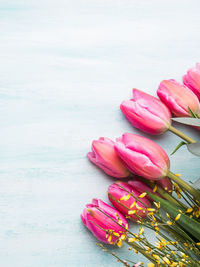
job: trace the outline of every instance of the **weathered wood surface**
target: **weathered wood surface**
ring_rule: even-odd
[[[114,138],[127,131],[143,134],[133,129],[120,113],[119,105],[122,100],[131,97],[131,88],[135,87],[153,94],[162,79],[174,78],[180,80],[185,71],[200,59],[200,34],[199,1],[119,0],[76,0],[38,1],[18,0],[8,1],[0,0],[0,9],[0,149],[0,265],[4,267],[75,267],[79,266],[88,267],[95,266],[100,267],[121,265],[114,262],[112,258],[95,246],[96,239],[81,225],[79,216],[85,204],[95,197],[107,200],[106,193],[107,186],[113,181],[87,161],[85,156],[93,139],[103,136]],[[172,158],[172,169],[193,181],[199,177],[199,159],[188,153],[183,146]],[[154,138],[169,154],[180,139],[167,132],[164,136]],[[199,138],[199,133],[188,127],[184,130],[190,132],[193,138]],[[135,262],[139,259],[139,255],[134,255]],[[125,258],[130,257],[128,251]]]

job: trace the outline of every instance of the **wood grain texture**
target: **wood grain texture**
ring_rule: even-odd
[[[1,267],[75,267],[79,266],[88,267],[95,266],[100,267],[121,266],[95,246],[96,239],[81,225],[80,214],[86,203],[90,202],[94,196],[107,201],[106,192],[107,186],[115,181],[88,162],[85,155],[90,149],[91,141],[101,136],[106,136],[114,139],[126,131],[143,134],[131,127],[121,114],[119,108],[121,100],[131,98],[131,88],[136,87],[154,95],[158,85],[162,79],[174,78],[180,80],[185,71],[200,59],[200,34],[199,1],[119,0],[75,0],[39,1],[17,0],[8,1],[0,0],[0,122],[0,250]],[[188,153],[184,147],[172,157],[172,168],[174,172],[181,172],[189,180],[193,181],[199,177],[199,159]],[[162,136],[152,138],[157,142],[169,153],[180,140],[169,132]],[[136,262],[141,257],[126,251],[125,247],[120,250],[113,249],[121,254],[125,253],[125,258],[133,257]],[[190,132],[191,137],[198,139],[200,133],[177,124],[180,129]],[[136,232],[137,226],[131,226]]]

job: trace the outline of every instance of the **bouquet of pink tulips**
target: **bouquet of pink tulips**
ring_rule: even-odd
[[[131,133],[125,133],[115,141],[102,137],[92,142],[92,151],[87,154],[89,160],[100,168],[107,174],[116,178],[121,179],[110,185],[107,191],[109,201],[112,203],[113,207],[98,199],[93,199],[91,204],[87,204],[81,215],[82,222],[94,235],[101,242],[121,247],[123,243],[128,244],[128,249],[142,254],[149,260],[148,267],[159,266],[200,266],[200,191],[185,181],[171,170],[169,157],[161,147],[150,139]],[[200,157],[200,143],[172,126],[173,120],[193,126],[198,132],[200,125],[200,64],[196,64],[196,68],[190,69],[183,78],[184,85],[179,83],[172,79],[162,81],[159,86],[157,92],[159,99],[137,89],[133,89],[133,98],[127,101],[123,101],[120,107],[123,113],[133,126],[149,134],[156,135],[162,134],[168,130],[174,133],[184,140],[174,149],[173,154],[182,145],[186,145],[189,151]],[[129,262],[122,259],[102,244],[98,243],[101,248],[115,257],[119,261],[126,266],[144,266],[143,262],[135,263],[130,260]],[[145,233],[145,227],[155,232],[158,241],[155,245],[149,241]],[[141,225],[139,232],[135,234],[128,229],[130,221]],[[122,178],[128,178],[125,183]]]

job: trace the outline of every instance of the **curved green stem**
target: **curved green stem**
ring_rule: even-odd
[[[170,125],[169,128],[169,130],[180,137],[188,143],[196,143],[196,141],[191,138],[180,131],[174,127]]]
[[[131,243],[126,240],[125,241],[128,245],[132,247],[142,254],[153,263],[156,264],[157,264],[156,260],[154,259],[152,255],[148,254],[144,249],[135,242],[131,242]],[[164,266],[162,263],[160,266]]]
[[[195,189],[190,185],[179,177],[175,175],[175,174],[170,171],[167,174],[167,176],[182,187],[193,196],[196,200],[200,201],[200,193],[199,191]]]

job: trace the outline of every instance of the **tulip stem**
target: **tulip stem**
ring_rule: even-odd
[[[175,134],[180,137],[188,143],[196,143],[196,141],[191,138],[180,131],[174,127],[173,126],[169,126],[169,130]]]
[[[179,177],[173,173],[169,171],[167,174],[168,177],[178,184],[193,196],[196,200],[200,201],[200,192],[196,190],[190,185]]]
[[[175,198],[165,190],[163,189],[157,184],[158,187],[157,188],[156,192],[160,194],[162,196],[167,200],[173,204],[177,205],[178,206],[182,206],[184,208],[188,208],[182,203],[181,203]],[[141,178],[140,178],[143,182],[153,189],[155,185],[156,184],[150,183],[152,182],[145,180],[147,179]]]
[[[167,200],[173,204],[177,205],[175,206],[179,206],[185,208],[187,207],[185,206],[183,206],[185,205],[181,203],[172,196],[166,191],[159,187],[157,189],[157,193],[158,193],[162,196]]]

